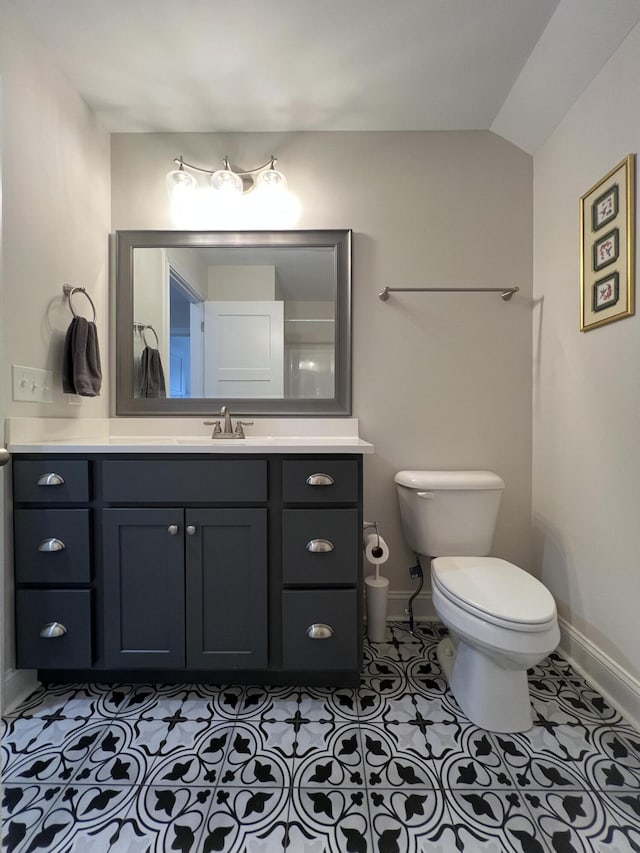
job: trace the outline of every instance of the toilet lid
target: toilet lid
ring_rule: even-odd
[[[466,610],[476,610],[494,620],[515,624],[542,625],[556,619],[556,608],[554,599],[545,586],[530,574],[505,560],[492,557],[439,557],[432,561],[432,577],[440,592]]]

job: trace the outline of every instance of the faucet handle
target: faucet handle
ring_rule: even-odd
[[[239,435],[244,436],[244,432],[243,427],[254,424],[254,422],[244,422],[237,419],[236,424],[235,433]]]
[[[221,428],[219,419],[215,421],[207,421],[203,422],[205,426],[206,425],[211,425],[214,427],[213,431],[213,435],[221,432]]]

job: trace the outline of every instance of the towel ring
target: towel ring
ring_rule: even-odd
[[[92,323],[96,321],[96,309],[92,299],[84,287],[74,287],[70,285],[64,285],[63,290],[69,301],[69,307],[74,317],[79,317],[79,316],[74,309],[72,301],[72,296],[77,293],[82,293],[88,300],[91,306],[93,313]]]
[[[148,347],[150,346],[145,336],[147,331],[150,330],[153,334],[155,338],[155,348],[157,349],[159,346],[159,339],[157,334],[153,326],[149,325],[144,325],[141,330],[142,337],[145,345]]]

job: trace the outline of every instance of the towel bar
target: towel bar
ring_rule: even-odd
[[[72,296],[77,293],[82,293],[88,300],[93,311],[92,323],[96,321],[96,309],[92,299],[84,287],[76,287],[66,284],[63,287],[63,291],[69,301],[70,310],[74,317],[78,317],[79,316],[74,309],[72,301]]]
[[[412,293],[419,292],[451,292],[455,293],[468,292],[480,293],[491,292],[497,292],[501,294],[501,298],[505,301],[509,301],[515,293],[519,292],[519,287],[491,288],[480,288],[464,287],[460,288],[440,287],[433,287],[407,288],[401,287],[395,288],[386,286],[378,295],[381,301],[388,301],[390,292],[408,292]]]
[[[145,346],[153,348],[149,345],[144,333],[148,330],[152,332],[155,338],[155,348],[157,349],[159,346],[159,338],[157,333],[153,326],[149,324],[138,323],[134,323],[134,329],[141,334]]]

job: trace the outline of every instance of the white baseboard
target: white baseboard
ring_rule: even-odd
[[[22,701],[37,687],[39,683],[36,677],[36,671],[32,670],[12,670],[5,672],[3,687],[3,703],[2,714],[6,715]]]
[[[388,621],[402,621],[407,619],[407,615],[405,611],[411,596],[415,590],[407,591],[390,591],[388,598]],[[430,591],[423,591],[413,601],[413,613],[416,621],[434,621],[437,617],[432,602],[432,596]]]
[[[560,618],[561,639],[559,649],[562,654],[605,698],[615,708],[634,726],[640,730],[640,682],[597,646],[565,620]]]

